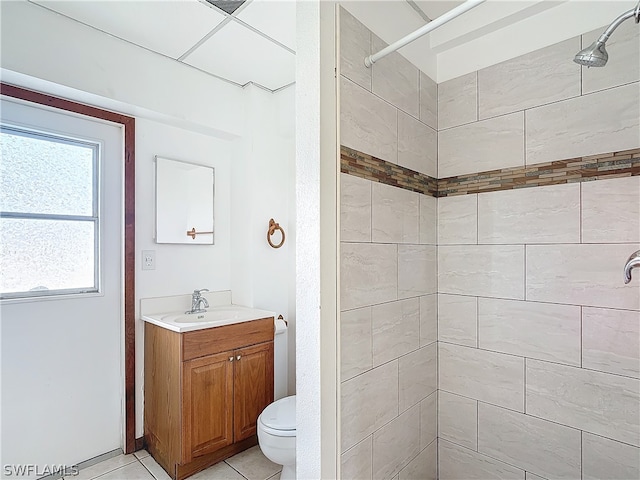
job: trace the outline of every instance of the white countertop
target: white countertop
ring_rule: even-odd
[[[274,312],[250,308],[237,305],[230,304],[210,307],[203,313],[188,314],[183,311],[179,311],[147,314],[141,316],[142,320],[178,333],[210,328],[266,318],[275,316]]]

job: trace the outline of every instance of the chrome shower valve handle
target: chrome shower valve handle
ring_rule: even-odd
[[[624,283],[626,284],[630,283],[632,279],[632,275],[631,273],[632,269],[636,267],[640,267],[640,249],[632,254],[627,260],[625,264],[624,271]]]

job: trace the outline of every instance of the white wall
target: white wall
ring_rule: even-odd
[[[136,118],[136,260],[135,264],[136,292],[136,437],[143,436],[144,358],[144,322],[139,319],[139,299],[191,293],[194,289],[207,288],[212,291],[231,289],[231,160],[232,142],[223,140],[145,119]],[[215,168],[215,196],[214,200],[215,232],[215,245],[192,245],[156,244],[154,240],[155,224],[155,155],[208,165]],[[156,269],[142,271],[141,250],[154,250],[156,254]]]
[[[294,86],[273,94],[254,86],[246,88],[245,121],[247,135],[235,143],[234,159],[232,163],[233,190],[232,205],[232,266],[231,270],[233,302],[282,314],[289,324],[289,393],[295,393],[295,295],[293,278],[295,274],[295,223],[294,106]],[[285,230],[285,244],[277,250],[268,245],[266,235],[271,217]],[[276,232],[272,238],[274,244],[280,241],[280,233]]]
[[[338,478],[337,463],[338,414],[337,383],[337,254],[337,174],[338,170],[337,131],[337,107],[335,43],[336,34],[335,17],[335,3],[327,1],[309,1],[297,3],[296,114],[296,216],[297,244],[296,260],[297,364],[296,378],[297,396],[297,476],[302,479],[323,478]]]
[[[1,21],[1,50],[2,68],[12,72],[17,72],[79,91],[84,98],[89,94],[101,98],[107,108],[114,108],[128,114],[160,117],[167,121],[184,125],[195,130],[206,130],[226,138],[242,134],[243,123],[238,106],[244,98],[242,89],[190,67],[149,51],[25,1],[4,1],[0,3]]]
[[[280,312],[290,320],[294,320],[294,262],[295,228],[293,142],[294,106],[292,88],[273,94],[251,87],[243,89],[113,37],[27,2],[1,2],[1,64],[3,81],[131,115],[136,118],[136,318],[141,298],[190,293],[195,287],[219,290],[238,289],[233,301]],[[216,242],[213,246],[159,245],[154,243],[154,172],[153,159],[154,155],[209,164],[216,168],[215,216]],[[136,320],[136,437],[143,435],[143,325]],[[285,246],[277,251],[265,246],[267,222],[272,215],[288,232]],[[249,235],[244,235],[243,224],[230,221],[239,204],[246,218],[256,218]],[[141,271],[141,250],[156,250],[156,270]],[[253,260],[249,267],[232,268],[233,259]],[[55,412],[57,399],[46,398],[49,410]],[[247,202],[247,191],[256,191],[253,201]],[[246,182],[245,170],[251,172],[252,186]],[[231,235],[235,228],[239,229],[236,246]],[[23,375],[29,377],[32,366],[24,366]],[[55,436],[56,432],[41,432]]]

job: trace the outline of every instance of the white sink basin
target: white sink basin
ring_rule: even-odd
[[[181,314],[167,314],[162,318],[168,321],[179,323],[213,322],[217,322],[236,319],[243,315],[244,312],[241,311],[236,308],[229,308],[224,307],[220,308],[208,309],[207,312],[190,314],[185,313]]]
[[[143,320],[173,331],[179,332],[183,332],[215,327],[276,316],[272,312],[234,305],[226,305],[206,309],[206,312],[200,313],[188,314],[184,312],[171,312],[152,314],[142,316]]]

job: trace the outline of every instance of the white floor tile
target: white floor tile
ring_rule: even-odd
[[[171,480],[170,476],[164,470],[150,455],[140,460],[140,461],[148,471],[152,473],[153,477],[157,480]]]
[[[101,480],[154,480],[154,477],[140,462],[136,461],[130,464],[112,471],[98,478]]]
[[[268,460],[262,453],[258,445],[226,460],[227,463],[249,480],[266,480],[280,471],[282,467]]]
[[[221,462],[190,477],[189,480],[247,480],[225,462]]]
[[[126,455],[122,454],[117,456],[113,457],[91,466],[80,470],[79,474],[72,478],[76,480],[90,480],[137,461],[134,455]]]
[[[134,452],[135,457],[139,460],[140,460],[143,458],[150,456],[150,455],[146,449],[144,449]]]

